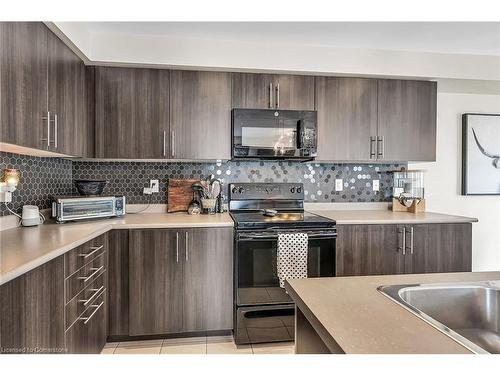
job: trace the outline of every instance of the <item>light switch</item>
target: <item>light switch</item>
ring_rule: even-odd
[[[379,186],[379,181],[380,180],[377,179],[373,180],[373,191],[379,191],[380,187]]]
[[[335,191],[342,191],[343,189],[343,180],[341,179],[335,179]]]

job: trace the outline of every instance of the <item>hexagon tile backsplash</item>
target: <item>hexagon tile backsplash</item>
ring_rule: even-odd
[[[0,153],[1,168],[18,168],[21,172],[22,178],[19,191],[15,192],[12,207],[18,211],[24,204],[36,204],[42,208],[48,208],[50,204],[50,195],[76,194],[72,181],[76,179],[104,179],[108,181],[104,194],[124,194],[127,198],[127,203],[166,203],[167,178],[191,179],[203,178],[212,174],[224,181],[227,194],[227,184],[233,182],[304,182],[306,202],[377,202],[390,200],[392,185],[392,175],[387,172],[407,166],[404,164],[346,164],[300,163],[283,161],[263,162],[214,162],[210,163],[188,162],[122,162],[84,161],[33,157],[4,153]],[[142,189],[148,185],[150,179],[160,179],[160,193],[149,197],[142,195]],[[338,177],[342,179],[344,187],[342,192],[335,192],[335,181]],[[372,179],[380,179],[380,192],[373,192],[372,186]],[[0,217],[8,213],[3,205],[0,210]]]
[[[19,212],[23,205],[30,204],[36,205],[42,208],[46,208],[50,207],[50,197],[53,195],[63,195],[72,192],[72,161],[59,158],[45,158],[29,156],[0,152],[0,169],[9,168],[14,168],[19,170],[21,174],[20,182],[18,188],[13,194],[12,202],[8,206],[16,212]],[[9,214],[4,204],[0,204],[0,216],[4,216]]]

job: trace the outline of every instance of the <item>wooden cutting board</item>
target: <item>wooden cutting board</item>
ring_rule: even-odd
[[[190,179],[186,180],[174,179],[168,179],[167,198],[167,210],[169,213],[187,211],[189,205],[193,198],[193,191],[191,187],[193,183],[199,181]]]

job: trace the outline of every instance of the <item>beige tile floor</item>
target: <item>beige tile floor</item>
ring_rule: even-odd
[[[235,345],[232,336],[214,336],[212,337],[180,338],[176,339],[152,340],[123,342],[107,343],[100,354],[294,354],[294,346],[293,342],[266,344],[240,345]]]

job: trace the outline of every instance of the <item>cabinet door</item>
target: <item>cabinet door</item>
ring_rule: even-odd
[[[268,109],[273,108],[295,110],[314,110],[314,77],[310,76],[288,75],[254,74],[252,73],[233,73],[232,108]]]
[[[316,77],[316,105],[318,120],[318,155],[317,160],[334,161],[360,161],[375,159],[375,139],[377,132],[377,81],[369,79],[322,77]]]
[[[47,149],[47,118],[47,36],[49,32],[46,26],[39,22],[0,22],[0,141],[34,148]]]
[[[182,272],[182,261],[179,247],[181,246],[178,239],[177,230],[131,230],[129,237],[129,332],[130,336],[139,335],[148,335],[181,332],[183,325],[182,315],[183,311]]]
[[[64,291],[64,257],[60,256],[9,282],[0,286],[0,353],[65,353],[65,347],[64,306],[65,302]]]
[[[171,85],[170,106],[171,110],[170,125],[171,148],[170,157],[176,159],[231,159],[231,77],[229,73],[213,72],[181,71],[171,71]]]
[[[217,330],[232,330],[233,296],[233,233],[231,228],[201,228],[184,231],[184,307],[184,330],[188,332],[194,331]]]
[[[116,68],[98,67],[95,73],[95,122],[96,157],[101,158],[154,159],[162,158],[168,155],[169,99],[169,71],[156,69]]]
[[[85,65],[76,54],[72,51],[53,33],[48,33],[48,40],[48,107],[51,114],[51,136],[50,149],[56,152],[76,156],[85,156],[87,144],[87,132],[86,89],[86,76]]]
[[[406,227],[406,245],[405,268],[405,273],[462,272],[471,272],[472,243],[472,226],[469,222],[462,224],[421,224]]]
[[[276,90],[276,100],[275,107],[284,110],[315,110],[315,81],[313,76],[287,75],[278,75],[275,82]]]
[[[436,157],[436,82],[397,80],[378,80],[378,87],[378,158],[390,161],[435,161]]]
[[[103,292],[71,327],[66,331],[66,338],[67,352],[73,354],[99,354],[106,343],[107,335],[106,323],[107,321],[107,307],[106,292]]]
[[[108,314],[108,336],[127,336],[129,333],[129,230],[112,230],[109,234],[108,269],[108,299],[109,303]]]
[[[239,73],[234,73],[232,76],[232,108],[264,109],[275,108],[275,91],[274,84],[276,77],[275,75],[267,74]]]
[[[402,255],[401,242],[401,227],[394,225],[337,225],[338,234],[336,254],[336,276],[388,275],[389,274],[399,274],[404,272],[404,259]]]

